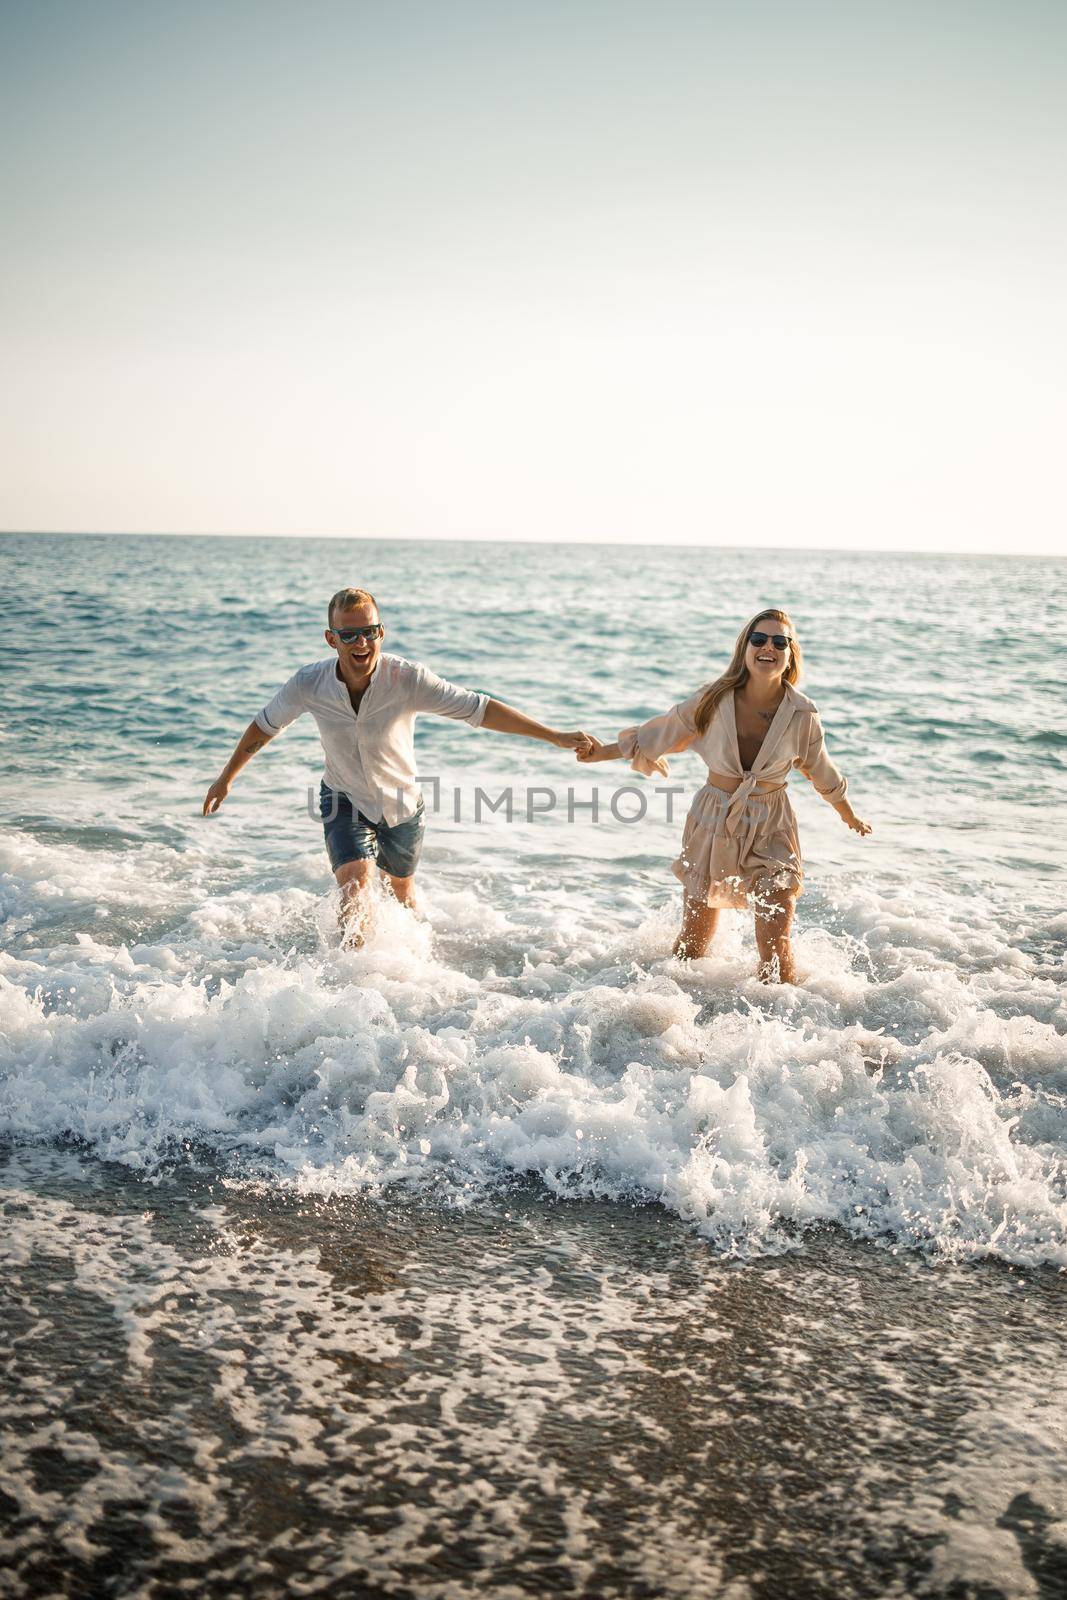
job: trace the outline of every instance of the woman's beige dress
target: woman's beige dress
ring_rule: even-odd
[[[694,797],[685,826],[680,854],[672,867],[690,899],[715,907],[742,907],[772,889],[787,889],[799,895],[803,887],[803,869],[796,820],[784,783],[791,768],[800,769],[829,803],[837,803],[846,793],[847,783],[826,753],[822,726],[814,703],[789,683],[750,771],[741,767],[732,690],[724,694],[704,735],[698,733],[694,716],[704,688],[660,716],[619,733],[620,750],[638,773],[668,777],[667,754],[695,749],[711,773],[740,780],[732,794],[707,782]],[[778,785],[769,791],[757,792],[758,784]]]

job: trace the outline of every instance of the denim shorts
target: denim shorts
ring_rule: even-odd
[[[372,821],[354,809],[348,796],[327,786],[323,780],[320,786],[320,814],[322,818],[326,846],[333,871],[354,860],[374,860],[390,877],[409,877],[414,873],[421,851],[425,826],[424,805],[421,797],[415,816],[390,827],[384,820]]]

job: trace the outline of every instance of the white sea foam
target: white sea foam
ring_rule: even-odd
[[[755,982],[749,929],[731,918],[711,956],[686,968],[669,958],[673,909],[627,929],[544,894],[486,902],[471,890],[437,885],[421,922],[383,900],[369,945],[356,952],[338,948],[330,899],[299,888],[213,892],[205,875],[183,889],[173,852],[142,849],[136,859],[15,836],[8,841],[4,896],[20,920],[21,947],[0,957],[0,1130],[19,1141],[77,1136],[100,1155],[148,1173],[184,1146],[211,1147],[223,1158],[309,1192],[380,1192],[399,1182],[424,1188],[452,1204],[472,1204],[485,1186],[528,1175],[556,1195],[659,1200],[730,1253],[780,1249],[798,1228],[821,1222],[962,1259],[992,1253],[1012,1262],[1067,1264],[1065,1099],[1067,1010],[1054,959],[1019,950],[1005,912],[973,895],[965,904],[942,891],[837,887],[832,929],[801,918],[798,988],[767,988]],[[103,909],[101,932],[70,931],[56,904],[75,898]],[[147,933],[143,943],[108,935],[107,919],[118,914]],[[183,903],[177,926],[162,918]]]

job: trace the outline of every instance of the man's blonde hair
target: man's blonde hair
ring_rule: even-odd
[[[368,604],[373,605],[377,613],[377,604],[372,595],[367,590],[357,587],[346,587],[337,591],[330,599],[328,609],[328,626],[332,628],[335,611],[344,611]]]

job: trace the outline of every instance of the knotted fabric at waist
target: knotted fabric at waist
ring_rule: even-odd
[[[760,789],[756,786],[760,783],[759,775],[749,772],[732,791],[725,788],[713,780],[724,777],[720,774],[710,774],[705,786],[721,794],[728,796],[726,811],[725,824],[728,829],[735,827],[743,812],[745,805],[750,799],[768,797],[787,788],[785,782]],[[727,778],[724,782],[732,781]]]

